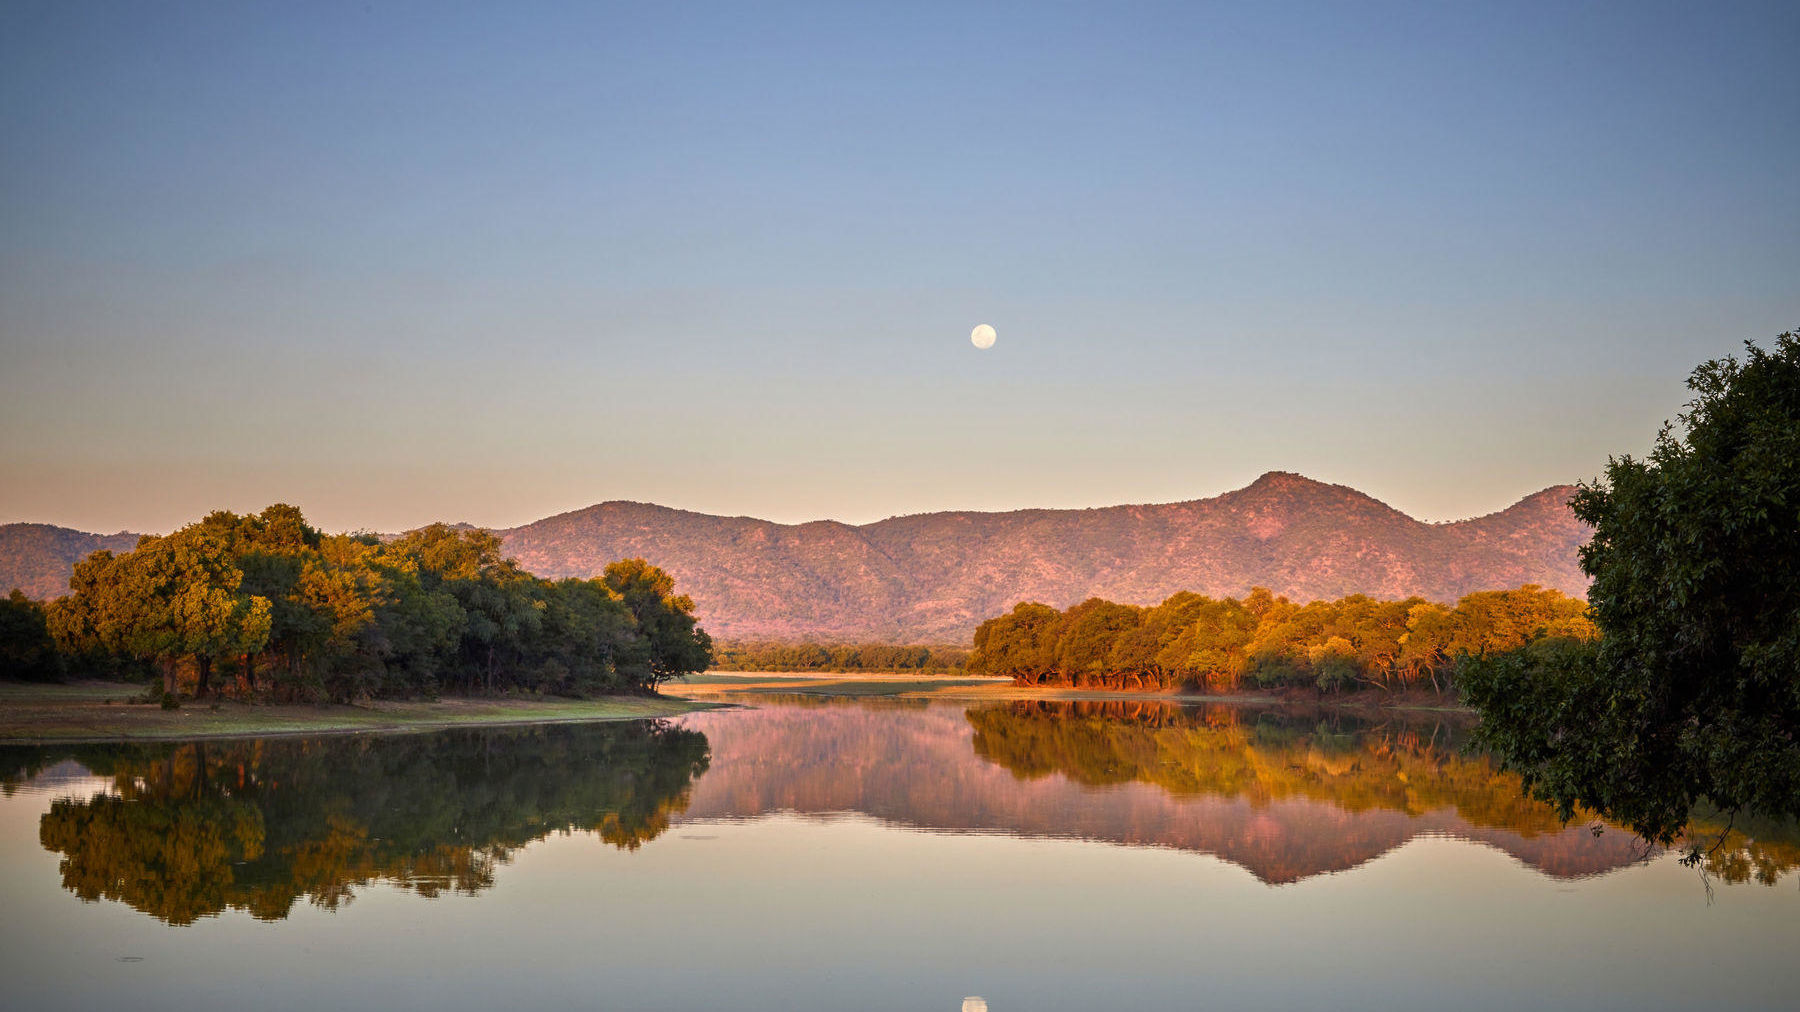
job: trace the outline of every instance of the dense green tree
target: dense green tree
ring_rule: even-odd
[[[145,536],[135,550],[116,556],[103,550],[77,564],[71,578],[71,595],[52,604],[49,617],[53,633],[77,652],[96,649],[151,661],[163,671],[167,695],[176,693],[179,666],[189,666],[194,673],[196,696],[208,693],[212,671],[221,660],[259,652],[267,645],[272,623],[270,599],[244,591],[244,575],[235,558],[227,525],[219,514],[163,537]]]
[[[243,591],[270,601],[270,632],[262,652],[274,655],[278,663],[319,649],[330,634],[330,616],[311,602],[301,590],[322,539],[319,533],[306,524],[298,509],[285,504],[275,504],[256,515],[237,517],[228,513],[214,513],[202,523],[215,525],[230,542],[243,578]],[[240,672],[246,690],[255,690],[259,655],[253,652],[243,655]]]
[[[1216,691],[1228,691],[1236,688],[1248,664],[1247,650],[1258,626],[1257,616],[1243,604],[1233,599],[1216,600],[1202,597],[1176,605],[1177,626],[1171,624],[1173,635],[1164,634],[1165,642],[1158,656],[1166,668]]]
[[[1576,515],[1596,528],[1581,563],[1594,580],[1589,596],[1592,618],[1603,634],[1597,647],[1537,650],[1470,665],[1464,677],[1469,700],[1483,713],[1483,738],[1542,795],[1570,816],[1578,804],[1600,811],[1650,839],[1667,842],[1678,833],[1702,800],[1724,811],[1800,817],[1800,338],[1789,332],[1769,352],[1750,344],[1742,361],[1728,357],[1698,367],[1687,383],[1695,396],[1675,426],[1665,426],[1648,458],[1611,459],[1604,478],[1581,487],[1571,502]]]
[[[38,681],[52,680],[61,676],[63,669],[61,657],[50,634],[44,606],[28,597],[16,587],[6,598],[0,598],[0,677]]]
[[[639,557],[609,564],[604,571],[604,584],[620,597],[633,616],[647,643],[650,684],[704,670],[712,661],[711,639],[696,624],[693,601],[685,595],[674,595],[672,577]]]
[[[974,649],[969,659],[968,670],[971,674],[1008,675],[1025,684],[1036,684],[1056,669],[1056,649],[1063,615],[1051,606],[1035,602],[1021,602],[1009,613],[983,622],[974,633]]]
[[[1075,685],[1097,684],[1111,673],[1109,663],[1115,641],[1139,624],[1139,609],[1097,598],[1091,598],[1072,607],[1063,615],[1056,644],[1056,668],[1063,678]]]
[[[166,537],[147,537],[130,553],[97,552],[75,566],[70,595],[51,604],[46,623],[62,656],[80,656],[83,666],[121,655],[153,662],[162,670],[168,696],[187,684],[197,696],[209,691],[215,669],[236,677],[237,692],[296,698],[382,696],[518,689],[575,694],[653,688],[660,680],[703,669],[710,661],[710,641],[694,622],[692,600],[675,594],[669,575],[640,559],[616,564],[604,579],[548,581],[532,577],[506,556],[492,532],[433,525],[388,541],[365,535],[321,536],[294,507],[278,504],[252,516],[217,512]]]

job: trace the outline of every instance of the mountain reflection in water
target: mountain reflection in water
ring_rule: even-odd
[[[1077,839],[1212,854],[1273,885],[1357,867],[1419,836],[1441,836],[1492,846],[1554,879],[1591,876],[1643,861],[1649,855],[1629,832],[1612,827],[1596,836],[1585,821],[1565,826],[1483,756],[1465,754],[1455,719],[1423,717],[1368,722],[1337,712],[1131,702],[1030,701],[971,707],[937,701],[757,697],[755,707],[657,721],[407,734],[0,750],[0,790],[50,786],[58,795],[38,821],[39,842],[58,857],[63,886],[84,900],[117,900],[170,924],[188,924],[231,908],[279,921],[301,900],[335,910],[365,884],[388,883],[425,896],[486,891],[513,851],[556,832],[586,831],[621,849],[635,850],[677,823],[757,819],[777,812],[819,817],[861,813],[891,825],[941,832]],[[1793,827],[1739,827],[1707,858],[1707,870],[1723,880],[1774,882],[1800,863]],[[105,782],[71,781],[71,759]]]
[[[6,751],[0,781],[10,787],[34,771],[71,757],[112,783],[109,792],[52,801],[38,828],[42,846],[61,855],[62,884],[84,900],[111,898],[172,924],[186,924],[232,907],[264,920],[282,920],[300,897],[331,910],[352,899],[354,887],[385,881],[430,897],[446,890],[473,893],[489,887],[511,851],[555,832],[589,830],[619,848],[634,849],[665,831],[709,761],[705,735],[657,720],[603,725],[473,730],[391,736],[260,739],[153,746],[106,746]]]
[[[969,708],[935,703],[793,697],[747,712],[704,714],[684,719],[707,733],[713,745],[714,768],[697,787],[683,819],[749,818],[777,810],[815,815],[854,812],[922,829],[1084,839],[1201,852],[1235,863],[1266,883],[1286,883],[1356,867],[1419,836],[1446,836],[1494,846],[1547,876],[1576,879],[1643,861],[1647,850],[1627,831],[1613,827],[1595,836],[1591,819],[1564,826],[1549,808],[1524,796],[1518,777],[1497,771],[1487,757],[1464,755],[1457,721],[1428,715],[1361,720],[1338,711],[1180,705],[1159,701],[1026,701]],[[1770,827],[1761,839],[1734,832],[1708,860],[1708,869],[1729,881],[1773,881],[1800,862],[1791,828]]]

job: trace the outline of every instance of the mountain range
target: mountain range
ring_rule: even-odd
[[[827,521],[790,525],[743,517],[723,517],[634,502],[607,502],[496,533],[526,570],[551,578],[593,576],[612,560],[639,555],[664,568],[695,601],[703,626],[720,639],[965,643],[978,623],[1026,599],[1064,607],[1093,595],[1132,604],[1153,604],[1180,590],[1233,597],[1259,585],[1298,601],[1361,593],[1380,598],[1423,597],[1448,603],[1471,591],[1534,583],[1582,596],[1588,586],[1576,553],[1592,532],[1566,508],[1573,486],[1552,486],[1488,516],[1448,523],[1421,522],[1354,489],[1272,471],[1241,490],[1188,502],[1081,509],[927,513],[856,525]],[[0,590],[16,586],[41,599],[64,593],[72,563],[97,548],[129,549],[135,534],[94,535],[41,524],[0,525]]]

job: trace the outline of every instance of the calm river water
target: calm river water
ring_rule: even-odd
[[[1141,703],[961,704],[795,697],[670,721],[418,734],[0,751],[0,1006],[11,1009],[408,1008],[802,1009],[1427,1008],[1791,1008],[1800,978],[1800,841],[1773,828],[1731,833],[1702,870],[1640,847],[1622,830],[1561,825],[1482,758],[1463,754],[1457,727],[1428,719],[1372,724],[1329,713]]]

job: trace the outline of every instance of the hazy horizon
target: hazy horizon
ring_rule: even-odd
[[[829,518],[851,523],[946,509],[1063,508],[1203,499],[1277,468],[1356,488],[1422,520],[1483,516],[1547,486],[1593,478],[1616,453],[1642,454],[1681,406],[1692,367],[1800,324],[1800,91],[1791,84],[1800,7],[1782,3],[1462,6],[1279,4],[1009,8],[978,5],[597,7],[553,4],[465,10],[401,3],[265,7],[19,3],[0,14],[0,495],[0,521],[163,531],[213,510],[292,502],[324,529],[399,530],[442,519],[505,527],[615,498],[788,522]],[[982,322],[998,330],[989,351],[969,341]]]

